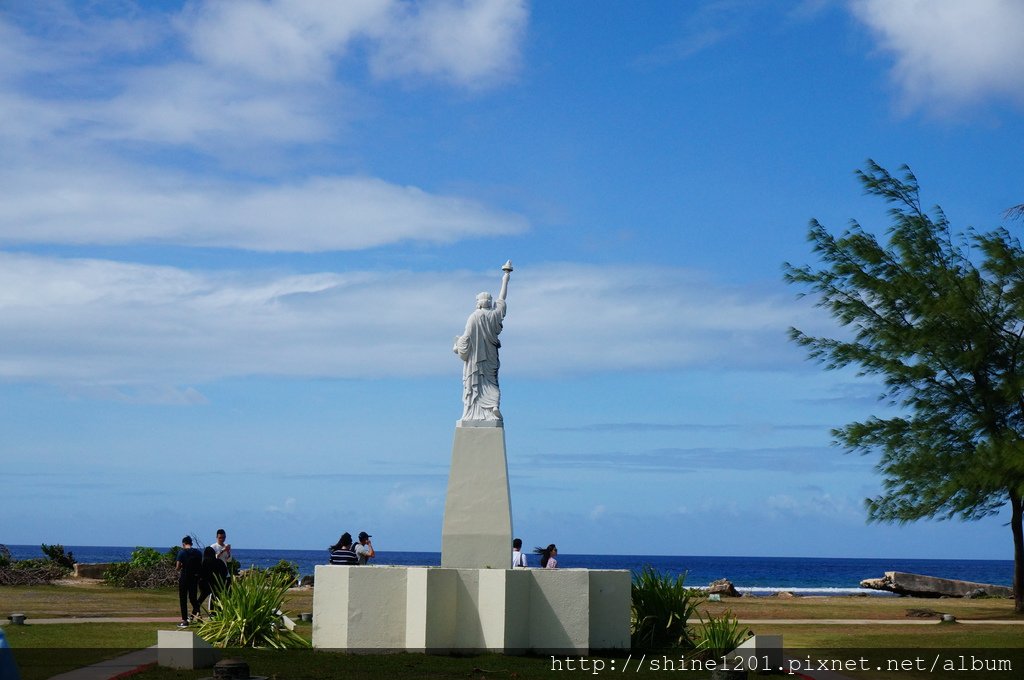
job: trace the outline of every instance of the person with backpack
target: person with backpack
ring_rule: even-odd
[[[196,618],[199,614],[198,586],[202,570],[202,553],[193,547],[191,536],[184,536],[181,543],[182,548],[178,553],[175,559],[175,568],[178,573],[178,584],[180,609],[182,621],[177,626],[184,629],[189,626],[190,619],[187,606],[190,602],[192,606],[192,619]]]
[[[344,532],[337,543],[329,547],[330,565],[358,565],[358,558],[356,553],[352,546],[352,537],[350,533]]]

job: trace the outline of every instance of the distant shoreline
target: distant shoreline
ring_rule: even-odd
[[[671,575],[685,575],[686,585],[701,587],[721,578],[729,579],[741,593],[762,594],[787,591],[804,595],[847,595],[858,594],[887,596],[884,592],[860,588],[861,580],[882,577],[885,571],[898,571],[987,584],[1008,586],[1012,584],[1013,564],[1012,560],[947,559],[816,558],[778,557],[611,555],[589,555],[560,552],[559,566],[564,568],[616,569],[638,571],[647,566]],[[327,550],[298,550],[237,548],[232,552],[245,569],[251,566],[267,568],[283,560],[294,563],[302,576],[313,574],[316,565],[327,563]],[[102,563],[128,560],[135,547],[121,546],[65,546],[80,563]],[[377,547],[376,565],[440,566],[440,552],[389,551]],[[42,557],[39,546],[8,545],[16,559]],[[536,555],[528,555],[529,564],[537,566]],[[169,548],[151,546],[163,551]]]

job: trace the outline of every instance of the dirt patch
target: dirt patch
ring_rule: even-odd
[[[105,584],[102,579],[86,578],[67,578],[55,581],[54,585],[77,587],[94,587]]]

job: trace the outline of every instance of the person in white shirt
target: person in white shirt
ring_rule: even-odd
[[[226,586],[230,586],[232,575],[230,564],[232,560],[231,545],[226,543],[226,533],[224,529],[218,529],[216,533],[216,540],[211,546],[215,553],[217,558],[224,562],[228,566],[227,575],[227,581]]]
[[[522,544],[522,540],[518,538],[513,540],[512,559],[512,568],[520,567],[524,568],[528,566],[525,554],[521,552]]]
[[[353,547],[358,558],[359,565],[366,565],[371,558],[375,557],[375,551],[369,538],[373,537],[363,530],[358,536],[358,543]]]

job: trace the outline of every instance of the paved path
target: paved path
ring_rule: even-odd
[[[148,648],[139,650],[102,662],[56,675],[51,677],[50,680],[111,680],[128,677],[157,663],[157,647],[153,646]]]

